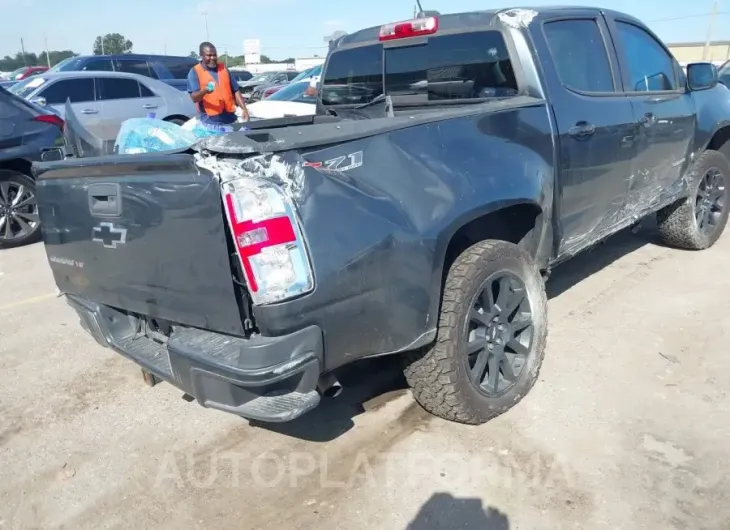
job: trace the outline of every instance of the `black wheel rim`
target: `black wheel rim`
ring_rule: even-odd
[[[705,235],[709,235],[716,230],[719,225],[725,206],[725,177],[718,168],[712,168],[705,174],[700,183],[696,199],[695,217],[699,231]]]
[[[13,182],[0,182],[0,240],[10,240],[17,239],[27,236],[35,230],[39,223],[38,209],[34,190],[21,184]]]
[[[517,382],[526,366],[532,349],[533,337],[533,317],[531,304],[524,282],[514,274],[507,271],[494,274],[487,279],[471,306],[465,339],[467,363],[470,379],[480,392],[490,397],[502,395],[511,389]]]

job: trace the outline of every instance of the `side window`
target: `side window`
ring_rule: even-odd
[[[157,78],[155,71],[150,66],[147,61],[135,59],[123,59],[115,61],[115,69],[122,72],[138,74],[147,77]]]
[[[96,60],[91,60],[84,64],[81,69],[83,71],[113,71],[111,60],[107,59],[100,59]]]
[[[628,91],[669,91],[678,89],[673,58],[657,41],[653,36],[641,28],[631,24],[617,21],[618,33],[623,45],[629,70],[630,84],[627,88]]]
[[[38,96],[45,98],[48,104],[55,105],[64,104],[68,97],[72,103],[91,102],[95,100],[94,91],[94,79],[90,78],[81,78],[65,80],[60,80],[50,85],[39,93]]]
[[[162,69],[166,69],[169,74],[169,78],[178,79],[186,79],[188,74],[193,67],[197,64],[197,60],[164,59],[160,61]]]
[[[147,87],[143,84],[139,82],[139,86],[141,97],[143,98],[147,98],[156,97],[154,93]]]
[[[544,31],[550,52],[561,81],[568,88],[583,92],[614,92],[614,86],[608,54],[598,25],[594,19],[583,20],[564,20],[545,23]]]
[[[287,77],[287,81],[290,81],[297,77],[299,74],[299,72],[287,72],[286,77]]]
[[[134,79],[105,77],[97,78],[98,91],[101,100],[112,100],[138,98],[140,97],[139,83]]]

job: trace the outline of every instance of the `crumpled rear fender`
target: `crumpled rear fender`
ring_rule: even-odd
[[[315,291],[297,300],[253,309],[259,326],[265,334],[280,334],[316,324],[325,330],[325,365],[330,369],[362,356],[395,352],[415,348],[433,340],[437,324],[443,262],[450,238],[462,225],[478,217],[513,204],[530,203],[551,211],[554,179],[552,136],[545,106],[535,106],[439,121],[350,141],[333,146],[259,156],[246,162],[256,174],[267,173],[277,181],[297,206],[314,269]]]

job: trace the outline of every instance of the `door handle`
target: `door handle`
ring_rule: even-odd
[[[97,114],[98,112],[98,110],[92,109],[84,109],[80,112],[82,112],[82,114]]]
[[[580,121],[570,128],[568,132],[570,136],[581,139],[591,137],[595,132],[595,127],[594,125],[584,121]]]
[[[144,103],[143,108],[147,109],[151,109],[158,108],[158,105],[149,104],[145,104]]]
[[[657,116],[650,112],[648,113],[647,113],[639,119],[639,123],[645,127],[649,127],[655,124],[657,120]]]
[[[94,183],[89,186],[88,190],[89,210],[92,215],[115,217],[121,215],[121,195],[119,185],[112,183]]]

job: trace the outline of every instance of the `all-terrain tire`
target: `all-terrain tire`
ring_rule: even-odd
[[[717,241],[724,231],[728,218],[728,185],[730,185],[730,165],[724,155],[716,151],[708,150],[700,155],[690,168],[687,176],[689,188],[689,196],[670,205],[657,212],[657,223],[661,239],[668,245],[687,250],[703,250],[709,248]],[[700,185],[706,175],[715,169],[719,170],[724,180],[724,194],[722,198],[724,205],[714,230],[708,233],[702,233],[696,219],[697,203]]]
[[[42,236],[41,227],[39,222],[33,231],[22,237],[18,237],[11,239],[6,239],[0,233],[0,249],[14,248],[34,243],[40,240]],[[11,170],[0,170],[0,184],[9,182],[20,185],[32,191],[34,195],[36,186],[35,181],[27,175]]]
[[[441,418],[465,424],[481,424],[505,412],[519,402],[532,388],[538,376],[543,359],[547,335],[547,300],[544,283],[538,269],[529,255],[515,245],[504,241],[484,240],[471,246],[458,256],[448,272],[443,291],[437,337],[433,345],[406,356],[404,372],[416,400],[424,409]],[[470,312],[473,304],[489,277],[500,271],[507,271],[517,276],[524,284],[531,307],[534,328],[530,352],[515,384],[501,396],[489,397],[479,391],[469,376],[465,345]]]

